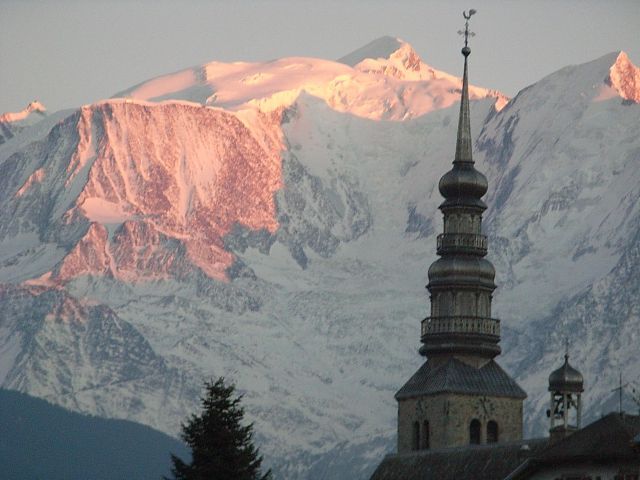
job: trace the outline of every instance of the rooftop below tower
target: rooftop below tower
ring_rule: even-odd
[[[503,479],[528,458],[541,452],[548,444],[548,438],[521,440],[513,442],[484,445],[435,449],[401,454],[388,455],[378,467],[371,478],[371,480],[472,480],[490,480]]]
[[[482,395],[522,399],[526,398],[526,394],[518,385],[493,359],[480,368],[475,368],[455,358],[451,358],[444,363],[428,361],[417,371],[395,395],[396,400],[440,393],[452,393],[470,395]]]

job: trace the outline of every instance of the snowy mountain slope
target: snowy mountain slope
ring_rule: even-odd
[[[0,290],[0,323],[1,327],[0,348],[3,360],[0,376],[4,387],[28,392],[74,410],[89,411],[97,415],[117,418],[130,417],[132,411],[141,411],[148,403],[165,402],[164,408],[178,416],[191,401],[185,402],[184,397],[190,398],[195,392],[185,388],[182,373],[167,366],[163,359],[156,355],[142,335],[107,307],[79,302],[62,290],[4,285]],[[174,396],[163,399],[162,390],[174,390]],[[148,423],[162,423],[161,419],[150,417]]]
[[[496,308],[498,314],[520,332],[507,347],[505,359],[518,375],[529,394],[528,432],[541,432],[547,426],[541,413],[546,407],[545,387],[549,370],[561,361],[563,339],[570,337],[576,365],[584,372],[588,385],[585,397],[588,419],[612,407],[610,390],[617,372],[621,367],[629,380],[638,380],[638,357],[632,345],[640,320],[635,312],[640,301],[635,289],[616,290],[607,278],[627,272],[629,283],[640,278],[631,273],[640,222],[640,144],[638,137],[640,106],[626,98],[634,94],[629,90],[618,91],[614,79],[624,83],[637,76],[638,68],[629,66],[624,52],[610,54],[587,64],[563,69],[524,90],[499,114],[486,123],[479,137],[477,151],[496,187],[488,193],[488,226],[500,288]],[[611,351],[610,344],[627,345],[618,352]]]
[[[583,288],[604,275],[614,266],[636,229],[640,208],[637,202],[640,182],[638,171],[638,107],[621,99],[603,79],[607,78],[610,69],[624,54],[610,54],[587,64],[563,69],[522,91],[505,110],[485,124],[478,139],[478,158],[487,164],[485,171],[495,179],[487,198],[491,208],[488,217],[488,228],[494,233],[501,248],[493,251],[501,257],[496,262],[501,290],[513,288],[513,308],[499,311],[502,315],[516,321],[529,320],[528,312],[554,305],[561,299]],[[547,266],[543,271],[538,266],[541,261]],[[539,294],[534,298],[529,294],[533,290]]]
[[[135,419],[175,434],[179,422],[194,408],[202,379],[223,374],[237,381],[267,459],[286,478],[364,478],[394,441],[396,409],[392,394],[418,366],[419,321],[427,312],[426,270],[435,257],[435,236],[441,229],[437,181],[452,162],[457,118],[456,92],[442,93],[448,78],[437,79],[402,41],[394,51],[388,38],[351,57],[356,67],[308,59],[286,59],[264,64],[207,64],[216,75],[204,80],[164,77],[130,89],[131,98],[106,100],[42,122],[0,146],[0,279],[9,283],[0,311],[15,312],[0,323],[1,363],[13,372],[5,384],[83,411]],[[631,288],[619,297],[608,278],[624,270],[634,275],[633,239],[638,225],[639,108],[632,87],[637,69],[616,53],[587,64],[561,70],[526,89],[499,112],[492,97],[472,103],[472,133],[476,135],[476,160],[491,182],[486,220],[499,286],[494,304],[504,330],[502,365],[516,374],[530,394],[530,430],[540,431],[546,376],[558,359],[557,340],[579,320],[567,313],[583,311],[589,304],[638,306],[637,292]],[[126,343],[116,352],[143,350],[144,356],[113,355],[116,366],[103,373],[99,364],[79,365],[60,348],[36,352],[24,346],[20,324],[10,319],[47,297],[33,292],[50,292],[44,310],[59,312],[60,295],[90,317],[85,302],[103,305],[103,322],[125,324],[136,347]],[[587,394],[592,416],[609,397],[608,366],[625,364],[631,374],[638,365],[631,346],[619,336],[638,328],[637,314],[616,317],[618,329],[602,329],[602,341],[628,345],[617,356],[593,343],[574,347],[583,372],[600,372]],[[427,114],[415,118],[423,100],[378,108],[381,93],[397,95],[409,75],[425,92],[434,91]],[[39,334],[71,347],[76,359],[89,355],[82,334],[55,320]],[[68,385],[95,384],[88,394],[62,392],[47,372],[56,371]],[[232,110],[203,106],[215,86]],[[250,74],[269,74],[268,89],[237,80]],[[311,76],[290,76],[290,70],[308,64]],[[120,382],[127,365],[142,376]],[[348,76],[337,83],[327,80],[338,70]],[[330,99],[347,93],[339,109]],[[354,96],[355,85],[371,85]]]
[[[532,331],[537,331],[543,340],[538,348],[527,353],[519,368],[527,388],[531,391],[544,381],[540,372],[547,372],[550,367],[560,363],[559,353],[566,338],[570,339],[572,363],[579,366],[585,378],[585,397],[586,407],[591,418],[618,409],[618,396],[611,393],[619,386],[617,373],[622,374],[625,383],[632,382],[630,388],[638,389],[640,382],[638,371],[638,351],[640,315],[640,236],[637,229],[631,237],[622,256],[610,272],[576,295],[560,302],[550,315],[539,320],[532,326]],[[546,407],[546,395],[537,395],[532,398],[533,407],[530,412],[540,411]],[[622,407],[628,412],[637,413],[639,406],[632,399],[624,394]],[[530,429],[543,429],[546,423],[541,417],[528,414]]]
[[[153,79],[117,94],[116,96],[155,101],[180,99],[235,111],[258,106],[264,113],[292,105],[302,91],[323,99],[334,109],[370,119],[402,120],[416,117],[435,110],[448,107],[459,100],[461,79],[436,70],[424,63],[410,45],[398,39],[383,37],[365,47],[367,58],[363,57],[364,51],[357,51],[344,58],[361,60],[355,65],[347,64],[349,60],[334,62],[320,59],[299,57],[281,59],[260,63],[226,63],[214,62]],[[509,99],[497,91],[471,86],[469,90],[471,99],[495,98],[497,108],[502,108]]]

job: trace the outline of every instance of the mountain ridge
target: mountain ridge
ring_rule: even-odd
[[[415,117],[440,108],[445,108],[458,101],[461,79],[434,69],[423,62],[410,44],[398,39],[384,37],[370,44],[386,43],[386,50],[393,50],[384,58],[363,58],[353,67],[343,62],[301,57],[293,57],[258,63],[240,62],[229,63],[213,62],[152,79],[120,92],[114,96],[147,100],[180,99],[235,111],[255,107],[267,112],[289,107],[303,91],[323,99],[333,108],[371,119],[401,120]],[[491,97],[496,98],[496,108],[501,109],[509,99],[497,91],[470,86],[470,94],[473,99]],[[369,47],[363,47],[370,54],[374,53]]]

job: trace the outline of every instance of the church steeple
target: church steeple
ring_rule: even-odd
[[[421,354],[429,356],[460,354],[473,360],[490,359],[500,353],[499,341],[500,335],[499,320],[491,318],[491,303],[495,272],[493,265],[484,258],[487,253],[487,239],[481,232],[482,213],[487,207],[481,199],[488,189],[487,178],[475,169],[472,154],[468,85],[468,60],[471,50],[468,45],[468,37],[473,34],[468,30],[468,20],[475,11],[471,10],[469,14],[465,14],[465,45],[462,49],[464,60],[464,69],[455,156],[452,169],[440,179],[439,190],[445,200],[439,207],[444,216],[444,232],[437,237],[437,253],[441,258],[432,264],[429,270],[429,283],[427,287],[431,295],[431,315],[422,322]]]
[[[444,200],[439,207],[444,216],[444,231],[437,238],[437,253],[440,258],[431,265],[428,272],[431,307],[430,316],[422,321],[420,353],[428,359],[395,395],[398,405],[398,452],[435,448],[518,440],[522,438],[522,409],[525,393],[493,359],[500,353],[500,321],[491,317],[492,294],[496,287],[494,266],[485,258],[487,251],[487,238],[482,233],[482,213],[487,208],[482,199],[488,189],[487,178],[475,169],[472,152],[468,83],[469,36],[469,20],[475,10],[463,13],[466,20],[464,32],[465,44],[463,48],[464,69],[455,156],[452,168],[440,179],[439,188]]]
[[[465,25],[465,45],[462,50],[464,58],[464,69],[462,87],[460,111],[458,129],[455,158],[454,162],[461,162],[465,161],[472,162],[472,152],[470,128],[470,124],[468,86],[468,60],[471,50],[468,46],[468,37],[470,33],[468,29],[468,19]]]

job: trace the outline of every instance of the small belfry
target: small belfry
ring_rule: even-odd
[[[582,374],[569,364],[568,343],[567,345],[563,365],[551,373],[549,377],[550,407],[547,413],[550,419],[550,438],[553,443],[567,436],[581,428],[582,407],[581,400],[581,396],[584,391],[584,383]]]
[[[495,269],[487,259],[487,237],[482,234],[482,215],[488,206],[481,200],[488,188],[487,178],[475,168],[472,153],[468,84],[468,58],[471,52],[468,42],[473,33],[469,31],[469,21],[475,10],[463,13],[465,19],[463,55],[464,69],[455,155],[452,168],[440,179],[439,188],[444,200],[439,207],[443,214],[445,231],[437,237],[437,253],[439,257],[428,270],[431,315],[422,321],[420,354],[427,357],[425,363],[396,394],[398,405],[398,453],[425,449],[520,440],[522,436],[522,405],[526,394],[493,359],[500,354],[500,320],[491,317],[492,294],[495,289]]]

